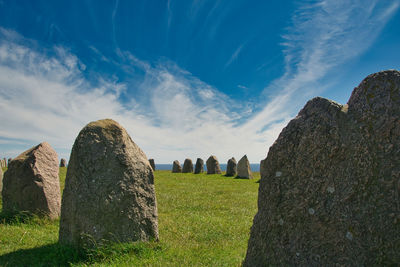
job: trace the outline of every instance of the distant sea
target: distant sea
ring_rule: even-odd
[[[172,164],[156,164],[156,170],[172,170]],[[260,168],[260,164],[256,163],[258,164],[250,164],[251,170],[254,172],[259,172]],[[220,165],[222,171],[226,171],[227,164],[220,164]],[[205,171],[207,170],[206,165],[204,165],[204,169]],[[182,165],[181,165],[182,167],[184,166]],[[195,163],[194,166],[195,168]]]

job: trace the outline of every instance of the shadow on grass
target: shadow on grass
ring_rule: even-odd
[[[83,251],[81,252],[73,248],[55,243],[35,248],[27,249],[22,249],[9,253],[0,256],[0,266],[68,266],[72,263],[76,263],[80,262],[87,261],[87,257]]]
[[[90,265],[99,262],[111,260],[114,258],[123,257],[149,258],[162,251],[161,245],[157,242],[151,242],[147,243],[141,242],[136,242],[134,243],[109,243],[95,248],[87,249],[79,249],[69,246],[56,243],[29,249],[22,249],[6,254],[0,256],[0,266],[68,266],[75,263],[84,263]]]

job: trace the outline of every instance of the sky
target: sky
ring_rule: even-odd
[[[0,0],[0,157],[14,157],[33,146],[47,140],[58,153],[59,157],[68,159],[75,139],[82,128],[91,121],[110,118],[120,123],[149,158],[154,158],[156,163],[170,163],[174,160],[204,158],[215,155],[222,164],[232,157],[239,159],[246,153],[251,163],[257,163],[266,157],[269,148],[287,124],[312,97],[321,96],[345,104],[354,88],[369,74],[388,69],[400,69],[400,0],[318,0],[314,1],[182,0],[76,0],[60,1]]]

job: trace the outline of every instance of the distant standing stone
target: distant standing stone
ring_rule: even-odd
[[[248,161],[247,155],[245,155],[238,161],[237,172],[238,172],[237,177],[240,178],[252,179],[253,177],[252,172],[250,166],[249,159]]]
[[[62,158],[60,162],[60,167],[66,167],[67,163],[66,164],[66,159]]]
[[[8,164],[6,163],[8,163],[6,158],[3,158],[4,166],[4,167],[8,167]]]
[[[197,158],[195,166],[195,170],[194,173],[197,174],[203,173],[204,169],[204,162],[201,158]]]
[[[182,173],[193,173],[193,164],[191,159],[185,159],[182,171]]]
[[[207,174],[220,174],[222,173],[220,168],[219,163],[216,157],[216,156],[211,155],[207,160],[206,162],[207,168]]]
[[[226,176],[235,176],[237,173],[237,163],[235,158],[233,156],[232,158],[228,160],[227,165]]]
[[[59,242],[77,247],[98,245],[105,240],[122,242],[146,241],[158,238],[158,220],[153,171],[145,154],[132,140],[124,128],[113,120],[107,119],[89,123],[80,132],[73,146],[69,162],[62,202],[59,236]]]
[[[173,164],[172,173],[180,173],[182,172],[182,168],[178,160],[174,160],[176,161],[173,161]]]
[[[26,211],[39,216],[47,216],[53,219],[57,218],[60,214],[61,199],[59,179],[59,175],[58,158],[57,154],[54,150],[46,141],[22,153],[12,161],[4,175],[2,195],[3,207],[3,211]]]
[[[12,158],[8,158],[8,166],[9,166],[12,160]]]
[[[156,170],[155,163],[154,159],[149,159],[149,162],[154,172]]]

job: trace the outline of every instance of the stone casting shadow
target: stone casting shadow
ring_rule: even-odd
[[[0,256],[0,266],[70,266],[71,263],[75,263],[84,262],[86,259],[82,253],[73,248],[55,243],[39,247],[28,249],[20,249],[16,251],[5,254]]]

